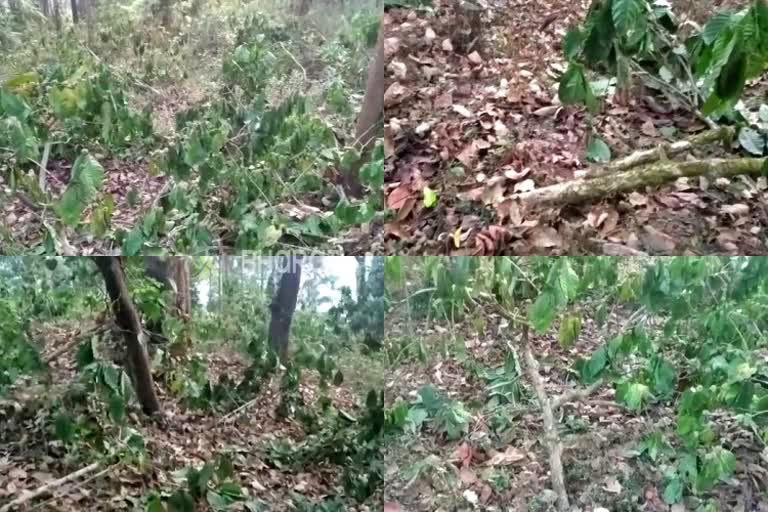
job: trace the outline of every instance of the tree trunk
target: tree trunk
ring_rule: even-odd
[[[369,66],[365,94],[361,110],[356,123],[356,142],[361,154],[361,160],[346,171],[344,178],[345,191],[354,197],[361,197],[363,192],[359,176],[359,171],[364,161],[372,148],[381,128],[380,123],[383,117],[384,73],[384,31],[382,26],[379,31],[374,57]]]
[[[129,293],[126,283],[121,259],[117,257],[103,257],[92,257],[103,277],[118,327],[122,330],[125,338],[129,365],[128,369],[139,401],[145,413],[150,415],[159,411],[160,407],[154,387],[149,364],[149,360],[143,340],[144,336],[142,330],[140,319]]]
[[[355,256],[358,265],[356,269],[357,291],[357,300],[358,304],[363,304],[365,301],[368,295],[366,283],[366,275],[365,256]]]
[[[168,29],[171,24],[172,15],[171,8],[171,0],[161,0],[160,4],[162,20],[161,21],[164,28]]]
[[[295,0],[294,7],[296,15],[302,17],[307,15],[309,11],[311,4],[311,0]]]
[[[181,256],[174,258],[173,266],[173,278],[176,286],[175,307],[175,315],[179,318],[182,323],[183,327],[181,334],[180,345],[183,349],[178,355],[184,354],[191,345],[191,335],[189,326],[191,317],[191,301],[190,272],[189,261],[187,257]]]
[[[41,12],[46,18],[50,17],[50,7],[49,0],[40,0],[40,8]]]
[[[301,278],[301,256],[285,256],[281,261],[284,272],[281,277],[274,297],[270,305],[271,317],[269,329],[269,344],[277,354],[281,361],[285,361],[287,355],[290,330],[293,315],[296,307]]]
[[[53,14],[55,27],[57,31],[61,31],[61,17],[59,0],[52,0],[53,4]]]
[[[72,15],[73,24],[78,24],[79,22],[79,16],[78,5],[77,0],[70,0],[71,5]]]

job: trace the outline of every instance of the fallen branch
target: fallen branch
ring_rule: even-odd
[[[528,340],[529,327],[527,323],[522,325],[522,336],[523,354],[525,362],[525,370],[534,387],[541,408],[544,430],[544,437],[549,456],[550,476],[553,489],[557,496],[558,510],[562,512],[567,512],[570,506],[566,488],[562,460],[563,445],[558,433],[554,417],[553,404],[547,395],[536,358],[532,354]]]
[[[710,144],[714,142],[731,140],[735,135],[735,128],[726,126],[713,130],[708,130],[692,136],[687,139],[669,144],[662,144],[654,148],[638,151],[618,160],[605,165],[587,170],[580,178],[586,179],[593,179],[597,177],[623,172],[640,165],[679,155],[695,147]]]
[[[729,177],[746,174],[760,174],[768,163],[768,158],[738,158],[736,159],[715,159],[681,162],[663,161],[645,166],[635,167],[617,174],[601,176],[590,179],[580,178],[514,195],[510,198],[527,203],[539,205],[554,204],[576,204],[604,198],[619,193],[628,192],[647,186],[661,185],[683,177],[696,177],[701,176],[713,179],[721,177]]]
[[[45,193],[46,189],[46,181],[47,165],[50,153],[52,143],[49,141],[47,141],[44,146],[42,158],[40,164],[39,179],[38,184],[41,192]]]
[[[32,491],[22,491],[20,496],[0,508],[0,512],[8,512],[14,508],[24,504],[29,501],[69,482],[77,479],[96,470],[101,464],[97,462],[80,469],[61,478],[54,480],[43,485]]]
[[[105,331],[109,328],[109,324],[103,324],[88,331],[76,334],[72,339],[54,351],[45,358],[45,363],[48,364],[55,360],[64,353],[68,351],[74,346],[80,343],[85,338]]]
[[[555,398],[551,404],[553,410],[557,410],[567,403],[572,402],[579,402],[585,400],[603,384],[602,380],[599,380],[585,388],[578,388],[565,393]]]

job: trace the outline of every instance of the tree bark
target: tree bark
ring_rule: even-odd
[[[281,261],[284,272],[281,277],[275,294],[270,306],[271,316],[269,330],[269,342],[271,347],[277,354],[281,361],[285,361],[288,353],[288,348],[290,329],[297,302],[301,278],[301,256],[285,256]]]
[[[549,456],[550,478],[553,489],[557,496],[558,510],[562,512],[567,512],[570,508],[569,500],[566,488],[562,460],[563,447],[558,433],[553,411],[553,405],[546,392],[537,361],[531,351],[528,341],[529,327],[526,323],[523,327],[522,337],[523,353],[525,364],[525,369],[534,387],[541,410],[544,430],[544,439]]]
[[[52,0],[53,4],[53,15],[55,27],[57,31],[61,31],[61,17],[59,0]]]
[[[360,182],[359,173],[361,166],[370,152],[381,129],[381,121],[383,117],[384,71],[384,33],[383,26],[380,26],[374,57],[369,66],[365,94],[356,125],[356,143],[361,154],[361,159],[344,173],[344,189],[353,197],[361,197],[363,193],[362,186]]]
[[[160,407],[152,379],[147,352],[143,341],[144,335],[139,317],[128,290],[120,257],[96,257],[92,258],[102,274],[118,327],[122,330],[126,343],[129,366],[129,374],[132,378],[138,399],[145,413],[150,415],[159,411]]]
[[[175,305],[175,315],[179,318],[182,323],[182,329],[180,343],[184,354],[191,346],[191,335],[190,331],[191,309],[191,299],[190,272],[189,261],[187,257],[182,256],[174,258],[173,271],[176,288]]]
[[[735,158],[686,161],[687,162],[661,161],[648,165],[633,168],[616,174],[602,175],[589,179],[581,178],[513,195],[509,198],[533,205],[554,205],[577,204],[593,200],[603,199],[617,193],[629,192],[645,186],[658,186],[675,180],[682,177],[692,177],[703,176],[713,179],[720,177],[729,177],[745,174],[762,174],[768,158]]]
[[[365,301],[368,295],[366,279],[366,275],[365,256],[355,256],[357,263],[356,273],[357,287],[357,300],[358,304],[363,304]]]
[[[78,5],[77,0],[70,0],[71,5],[72,15],[73,24],[78,24],[79,22],[79,16]]]

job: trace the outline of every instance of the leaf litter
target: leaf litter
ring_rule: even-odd
[[[561,105],[557,93],[557,77],[566,69],[560,42],[568,27],[582,20],[589,3],[558,0],[478,0],[477,5],[449,0],[436,0],[430,9],[393,8],[384,13],[386,72],[385,99],[385,193],[387,207],[395,211],[384,228],[384,248],[392,254],[567,254],[590,253],[622,255],[639,254],[768,254],[768,182],[767,178],[684,179],[659,187],[650,187],[579,206],[538,207],[521,205],[509,196],[578,177],[591,165],[586,156],[590,129],[585,109]],[[618,157],[705,130],[705,125],[671,98],[643,90],[627,99],[610,96],[592,122],[601,140],[594,144],[597,158]],[[710,14],[690,2],[677,2],[676,12],[697,20]],[[756,98],[768,91],[768,76],[749,85],[747,96]],[[437,203],[429,207],[422,201],[424,189],[437,192]],[[714,155],[727,154],[731,148],[714,148]]]

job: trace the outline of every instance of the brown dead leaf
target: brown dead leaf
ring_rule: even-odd
[[[477,51],[474,51],[467,56],[468,59],[472,64],[479,65],[483,63],[483,59],[482,58]]]
[[[389,107],[393,106],[400,102],[405,95],[407,89],[398,82],[393,82],[387,89],[384,94],[384,106]]]
[[[432,28],[431,27],[427,27],[425,31],[425,40],[427,44],[431,45],[431,44],[434,40],[436,38],[436,34]]]
[[[460,471],[460,480],[467,486],[471,485],[476,482],[478,478],[474,471],[467,467],[463,467]]]
[[[466,118],[470,118],[473,114],[465,107],[462,105],[458,104],[454,104],[453,107],[453,111],[458,113],[462,116]]]
[[[549,226],[541,226],[534,230],[531,236],[531,241],[536,248],[544,248],[561,247],[563,243],[562,237],[560,235],[555,229]]]
[[[465,145],[456,157],[464,166],[468,168],[472,168],[473,167],[479,148],[474,140]]]
[[[405,80],[407,72],[407,67],[404,63],[397,60],[392,60],[387,67],[394,75],[398,80]]]
[[[453,103],[453,97],[451,91],[447,91],[436,98],[434,102],[434,108],[446,108],[450,107]]]
[[[398,210],[404,206],[408,198],[411,194],[410,186],[402,184],[390,192],[390,193],[387,199],[387,204],[388,208]]]
[[[659,135],[652,120],[648,119],[642,124],[641,128],[641,132],[646,135],[650,137],[655,137]]]
[[[727,205],[723,205],[720,209],[722,213],[736,216],[745,215],[749,213],[750,209],[748,205],[741,203],[737,203],[735,204]]]
[[[504,452],[496,452],[485,464],[488,466],[504,466],[519,462],[525,459],[526,455],[515,447],[513,446],[508,446]]]
[[[640,235],[642,241],[644,246],[654,251],[659,252],[671,253],[675,249],[676,245],[675,239],[669,235],[658,230],[649,225],[646,225]]]
[[[388,37],[390,38],[385,38],[384,43],[384,49],[385,57],[388,61],[394,54],[396,54],[399,49],[400,43],[399,39],[395,37]]]
[[[384,504],[384,508],[383,512],[400,512],[402,511],[401,507],[398,502],[385,502]]]
[[[453,52],[453,47],[451,42],[449,38],[445,38],[442,42],[441,46],[444,51],[449,52]]]
[[[459,461],[462,467],[468,467],[471,463],[473,456],[474,451],[471,445],[467,442],[463,442],[462,444],[457,447],[453,454],[452,460]]]

